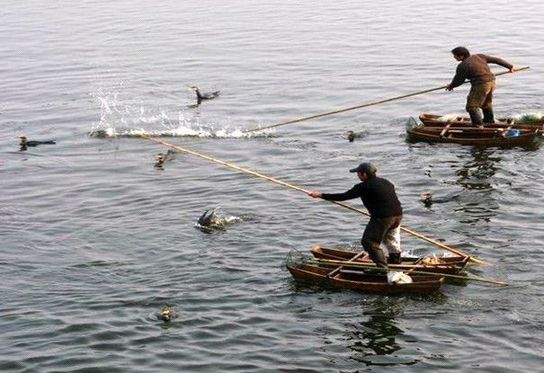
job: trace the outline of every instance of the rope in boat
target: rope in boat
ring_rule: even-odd
[[[155,142],[180,151],[189,154],[217,163],[236,170],[240,172],[252,175],[272,182],[307,194],[309,191],[297,186],[288,183],[272,177],[267,176],[258,172],[243,168],[238,166],[186,148],[163,141],[163,140],[145,135],[141,135],[142,138]],[[485,262],[479,259],[472,257],[458,249],[453,248],[447,245],[409,229],[401,226],[400,229],[407,233],[430,243],[436,246],[460,256],[468,256],[472,262],[480,264],[485,264]],[[364,215],[371,216],[368,212],[338,201],[326,201]]]
[[[380,104],[402,99],[435,91],[445,89],[447,85],[444,86],[438,87],[416,92],[381,100],[349,107],[327,112],[323,113],[300,118],[286,121],[262,127],[245,130],[244,129],[243,133],[249,133],[273,128],[289,124],[296,123],[304,121],[341,113],[358,109],[373,106]],[[526,70],[530,68],[529,66],[524,66],[526,67],[519,68],[512,71],[513,73]],[[494,76],[498,76],[511,73],[509,71],[498,73]],[[467,81],[462,84],[465,84],[469,81]]]

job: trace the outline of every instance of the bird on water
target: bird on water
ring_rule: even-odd
[[[39,145],[48,144],[56,144],[56,142],[52,140],[40,141],[33,140],[29,141],[26,136],[21,136],[19,137],[20,141],[20,144],[21,150],[26,150],[28,146],[29,147],[34,147]]]
[[[175,151],[168,149],[167,153],[158,153],[155,157],[156,162],[154,166],[161,169],[163,168],[165,162],[174,159],[173,155],[175,154]]]
[[[220,93],[220,91],[215,91],[211,92],[203,93],[200,91],[199,87],[195,86],[190,87],[194,92],[196,96],[197,100],[197,104],[200,105],[203,100],[209,100],[218,97]]]

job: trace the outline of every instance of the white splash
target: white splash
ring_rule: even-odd
[[[269,137],[275,135],[275,130],[271,129],[259,131],[246,132],[243,128],[232,128],[230,119],[221,119],[219,123],[210,122],[206,123],[201,123],[200,115],[192,111],[188,112],[178,109],[174,112],[163,109],[150,109],[140,105],[135,105],[129,102],[120,103],[118,89],[114,89],[110,92],[98,91],[91,95],[100,102],[100,120],[92,128],[89,135],[93,137],[103,138],[116,137],[138,137],[142,136],[165,137],[188,137],[211,138],[244,138]]]

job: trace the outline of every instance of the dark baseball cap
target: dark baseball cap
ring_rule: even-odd
[[[374,175],[377,171],[376,167],[372,164],[368,162],[366,162],[359,164],[357,167],[349,170],[351,172],[363,172],[367,174],[368,175]]]

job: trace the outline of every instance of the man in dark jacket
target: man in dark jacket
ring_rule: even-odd
[[[514,66],[502,59],[482,54],[471,55],[467,48],[463,47],[456,47],[451,51],[455,59],[462,62],[457,67],[456,73],[452,81],[445,90],[450,91],[464,83],[467,78],[471,83],[471,89],[467,97],[466,111],[469,113],[473,126],[480,126],[484,123],[494,123],[494,116],[492,103],[493,93],[495,89],[495,77],[489,68],[488,63],[497,64],[506,68],[513,72]],[[480,108],[483,113],[483,120],[480,112]]]
[[[400,224],[402,217],[402,208],[395,191],[394,185],[387,180],[376,176],[377,169],[373,164],[364,162],[349,172],[356,172],[361,183],[355,185],[349,190],[343,193],[329,194],[313,191],[307,192],[310,197],[334,201],[343,201],[360,197],[370,216],[370,220],[365,229],[361,242],[363,246],[377,266],[387,268],[387,260],[379,245],[383,242],[389,253],[389,263],[400,263],[401,250],[400,245]]]

